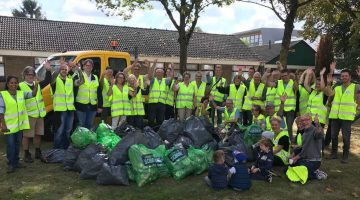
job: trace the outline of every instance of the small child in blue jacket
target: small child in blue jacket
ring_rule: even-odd
[[[209,167],[208,174],[205,178],[205,182],[212,188],[216,190],[226,189],[228,186],[228,177],[229,171],[226,165],[225,164],[225,155],[224,151],[220,150],[218,150],[214,152],[213,156],[214,164]]]
[[[255,162],[251,167],[249,170],[250,171],[251,179],[258,180],[267,180],[270,184],[272,181],[272,175],[270,172],[272,165],[274,156],[272,151],[273,145],[271,140],[269,139],[261,139],[259,142],[260,151],[257,156],[257,158]]]
[[[231,177],[229,183],[229,187],[237,191],[242,191],[250,189],[251,185],[251,181],[248,169],[246,165],[246,163],[247,157],[245,153],[237,151],[233,151],[233,155],[235,159],[235,163],[233,167],[229,170],[231,174]]]

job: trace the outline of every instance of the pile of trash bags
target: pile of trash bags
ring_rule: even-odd
[[[191,175],[198,175],[204,173],[213,161],[213,154],[216,149],[223,149],[226,153],[226,163],[231,165],[234,159],[230,153],[234,150],[238,150],[252,155],[251,146],[261,138],[261,128],[255,125],[247,127],[240,126],[235,129],[230,131],[227,138],[221,138],[207,119],[200,117],[191,117],[183,122],[173,119],[165,120],[156,133],[151,127],[146,127],[141,130],[125,124],[113,131],[109,125],[104,123],[100,123],[96,130],[92,131],[82,127],[77,127],[71,136],[71,144],[67,150],[53,150],[46,154],[50,158],[54,157],[56,162],[62,162],[65,171],[74,171],[79,172],[80,179],[95,179],[97,184],[104,185],[129,185],[129,181],[134,181],[140,187],[165,176],[171,176],[176,180],[180,180]],[[47,159],[50,164],[52,159]]]

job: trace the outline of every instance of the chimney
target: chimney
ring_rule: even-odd
[[[271,49],[271,40],[269,40],[269,44],[268,45],[269,49]]]

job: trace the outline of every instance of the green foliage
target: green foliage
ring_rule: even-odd
[[[42,14],[41,9],[36,0],[23,0],[22,3],[22,5],[19,10],[17,9],[12,9],[12,15],[15,17],[23,17],[37,19],[46,19],[46,17]]]

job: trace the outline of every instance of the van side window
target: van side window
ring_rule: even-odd
[[[108,61],[109,65],[113,70],[114,72],[114,76],[117,72],[122,71],[127,67],[127,63],[125,58],[109,58]]]
[[[92,60],[94,64],[93,68],[92,73],[98,76],[98,78],[100,78],[101,68],[101,59],[98,57],[86,57],[88,58],[84,58],[80,60],[81,67],[83,70],[83,61],[87,60],[85,59],[90,59]]]

